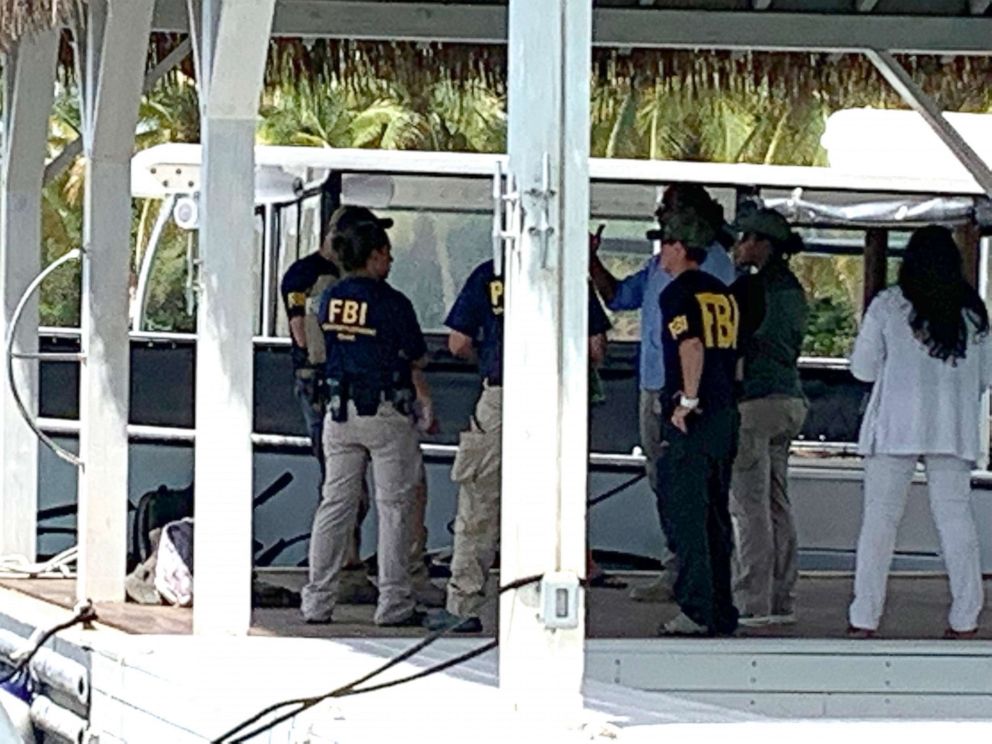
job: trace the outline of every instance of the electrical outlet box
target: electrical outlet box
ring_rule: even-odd
[[[541,608],[539,618],[547,629],[573,629],[578,627],[579,581],[576,574],[568,572],[552,572],[544,575],[540,584]]]

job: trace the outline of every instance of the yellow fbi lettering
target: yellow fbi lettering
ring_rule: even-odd
[[[333,298],[329,301],[327,322],[323,325],[323,329],[329,331],[336,331],[342,334],[358,334],[376,336],[376,329],[367,327],[368,309],[368,303],[364,301],[338,298]]]
[[[708,348],[731,349],[737,346],[739,314],[736,301],[733,296],[713,293],[699,293],[695,295],[701,309],[704,337],[704,346]]]
[[[503,312],[503,304],[504,286],[503,281],[498,279],[490,282],[488,286],[489,292],[489,297],[492,310],[495,315],[501,315]]]

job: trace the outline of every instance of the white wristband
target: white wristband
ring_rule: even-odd
[[[680,395],[679,404],[680,407],[685,408],[689,410],[693,410],[697,408],[699,404],[699,400],[698,397],[694,398],[690,398],[684,395]]]

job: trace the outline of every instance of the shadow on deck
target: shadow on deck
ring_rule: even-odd
[[[926,575],[897,575],[890,579],[886,614],[879,633],[881,639],[916,640],[939,640],[945,628],[949,594],[946,577]],[[845,638],[846,611],[852,592],[852,577],[811,573],[801,577],[798,586],[798,622],[794,625],[739,630],[740,637],[765,638],[834,639]],[[256,608],[252,614],[251,635],[281,637],[339,638],[414,637],[426,634],[421,629],[379,628],[372,623],[372,607],[340,605],[336,611],[336,622],[328,625],[306,625],[295,608]],[[642,603],[629,600],[627,589],[593,588],[587,594],[587,637],[602,639],[655,639],[658,625],[678,612],[674,603]],[[99,603],[97,609],[101,623],[134,634],[190,634],[192,627],[192,609],[163,606],[146,606],[129,603]],[[58,606],[71,608],[75,602],[75,582],[71,579],[5,579],[0,585]],[[298,589],[305,578],[301,572],[267,574],[263,577],[271,583]],[[483,616],[484,630],[482,637],[495,633],[496,602],[490,602]],[[992,612],[983,612],[978,638],[992,641]],[[644,576],[624,576],[631,586],[651,580]],[[992,596],[992,581],[985,580],[986,596]]]

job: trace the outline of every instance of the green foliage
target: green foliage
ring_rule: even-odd
[[[591,90],[591,151],[594,156],[807,165],[824,165],[825,155],[818,142],[831,111],[856,106],[892,107],[902,104],[867,61],[857,55],[755,54],[644,50],[629,52],[595,49]],[[272,44],[256,137],[261,144],[480,152],[506,151],[506,48],[443,44],[281,40]],[[810,335],[805,353],[844,355],[850,345],[861,300],[861,261],[853,257],[822,259],[799,256],[792,262],[811,299]],[[141,103],[135,147],[200,140],[197,88],[181,71],[168,76]],[[983,58],[904,57],[908,69],[946,110],[992,111],[992,91],[987,84],[992,64]],[[155,329],[194,330],[194,317],[187,313],[185,294],[187,234],[170,226],[164,233],[148,293],[146,323]],[[44,190],[44,263],[50,262],[82,241],[83,161],[79,159]],[[78,265],[65,267],[47,281],[41,292],[41,320],[46,325],[76,325],[79,318],[79,273]],[[52,157],[80,134],[78,99],[68,74],[59,88],[50,128],[50,153]],[[132,214],[135,272],[160,205],[136,201]],[[427,273],[432,261],[452,264],[440,272],[451,277],[460,253],[449,251],[429,256],[425,234],[416,281],[435,287]],[[620,316],[613,335],[636,335],[636,313]],[[442,223],[449,242],[460,228]]]
[[[809,322],[802,352],[805,356],[845,357],[850,353],[857,330],[856,322],[857,310],[845,301],[826,297],[813,298],[809,307]]]

